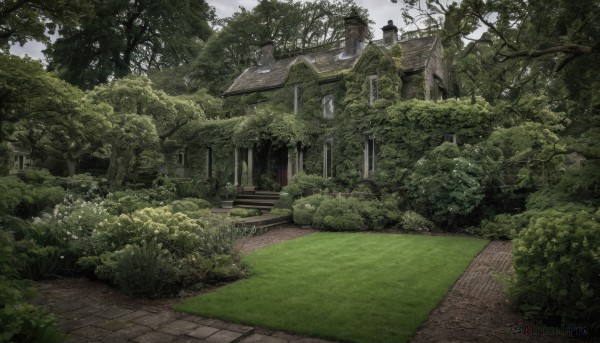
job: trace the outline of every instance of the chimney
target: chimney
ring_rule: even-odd
[[[358,54],[362,49],[364,45],[367,33],[368,27],[367,23],[360,17],[356,8],[357,7],[353,7],[348,17],[344,17],[345,31],[345,52],[344,50],[346,56],[353,56]]]
[[[274,60],[274,50],[275,46],[273,41],[267,41],[261,45],[260,50],[257,54],[257,61],[261,68],[260,68],[262,72],[269,72],[273,66]]]
[[[398,28],[394,25],[392,20],[388,20],[388,24],[386,26],[382,27],[384,44],[386,46],[391,46],[397,44],[398,38]]]

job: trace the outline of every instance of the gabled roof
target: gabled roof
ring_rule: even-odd
[[[326,74],[338,72],[351,69],[358,56],[347,58],[343,56],[344,48],[339,48],[331,50],[316,52],[303,55],[276,60],[273,65],[270,71],[266,71],[264,67],[258,66],[250,67],[243,71],[241,75],[236,78],[233,83],[224,93],[224,95],[231,95],[247,93],[278,88],[282,87],[286,82],[288,73],[292,65],[301,60],[305,63],[310,63],[310,67],[319,74]],[[398,41],[402,48],[402,64],[406,73],[410,73],[419,71],[425,68],[437,41],[437,36],[427,37]],[[383,46],[383,41],[375,41],[374,44]]]

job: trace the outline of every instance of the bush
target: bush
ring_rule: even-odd
[[[101,178],[97,178],[87,173],[79,174],[69,177],[61,178],[57,181],[64,189],[81,197],[87,200],[92,200],[102,198],[104,198],[108,193],[109,184],[107,179]]]
[[[42,184],[28,184],[13,176],[0,177],[0,194],[3,194],[0,198],[0,216],[5,215],[15,215],[22,218],[29,218],[34,216],[45,209],[51,208],[62,200],[65,194],[62,188],[57,186],[50,186]],[[34,179],[37,182],[45,182],[38,179]]]
[[[173,178],[169,179],[175,184],[175,190],[177,198],[209,198],[215,195],[216,189],[216,184],[214,179],[208,179],[204,178],[196,179]]]
[[[397,206],[398,200],[392,197],[388,197],[381,201],[377,200],[363,200],[359,206],[359,211],[361,215],[365,220],[369,229],[381,230],[398,226],[402,213]]]
[[[359,200],[351,198],[345,198],[341,196],[327,199],[321,203],[314,213],[313,220],[313,225],[318,228],[337,231],[352,231],[363,230],[367,228],[364,220],[360,212],[361,204]]]
[[[294,201],[294,197],[288,193],[282,192],[281,191],[279,199],[274,203],[274,208],[281,209],[292,209]]]
[[[17,270],[14,269],[17,264],[12,243],[12,240],[8,234],[4,232],[0,232],[0,323],[1,327],[0,334],[0,342],[46,342],[50,343],[61,342],[62,338],[59,332],[55,329],[54,325],[56,321],[54,317],[43,312],[40,307],[30,304],[26,301],[35,297],[35,290],[30,286],[28,282],[18,279]]]
[[[401,216],[400,221],[403,229],[411,231],[428,231],[434,228],[434,223],[417,213],[412,211],[405,211]]]
[[[518,235],[528,224],[531,217],[536,214],[532,211],[527,211],[527,212],[512,215],[508,214],[501,214],[497,215],[491,220],[483,220],[481,223],[479,232],[473,232],[476,233],[480,233],[484,238],[491,239],[512,239]]]
[[[241,218],[247,217],[258,216],[260,215],[260,211],[256,209],[232,208],[229,212],[230,215],[236,217],[243,217]]]
[[[150,197],[147,191],[139,191],[127,190],[125,191],[116,191],[109,194],[107,196],[103,203],[103,205],[109,213],[115,215],[128,214],[147,207],[151,207],[150,201]]]
[[[269,214],[283,216],[292,215],[292,211],[293,212],[291,209],[283,208],[273,208],[269,213]]]
[[[309,195],[308,192],[312,189],[320,190],[325,188],[329,188],[333,186],[332,182],[320,176],[316,175],[312,175],[301,173],[299,173],[292,178],[288,184],[288,185],[283,188],[282,191],[291,195],[291,196],[296,198],[302,195]]]
[[[593,213],[585,211],[571,212],[564,212],[553,210],[546,210],[538,217],[532,220],[528,227],[513,242],[513,258],[514,274],[509,289],[510,296],[519,303],[521,309],[527,316],[550,320],[559,320],[563,323],[577,323],[599,325],[597,321],[600,316],[600,252],[600,209]]]
[[[313,225],[313,216],[316,210],[321,203],[331,197],[317,194],[302,198],[295,201],[293,207],[293,219],[295,224],[302,225]]]
[[[134,296],[142,296],[152,298],[171,295],[178,291],[179,271],[176,258],[167,249],[163,249],[161,244],[153,240],[148,243],[144,242],[140,245],[126,245],[123,249],[116,251],[112,257],[114,260],[114,270],[111,275],[114,275],[114,281],[126,294]]]

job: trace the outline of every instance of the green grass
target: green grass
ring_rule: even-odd
[[[439,237],[411,235],[346,233],[316,233],[262,249],[246,257],[245,261],[251,265],[251,277],[234,283],[210,293],[189,299],[175,306],[176,310],[274,329],[334,339],[361,342],[403,342],[408,340],[436,306],[475,256],[487,244],[487,240],[459,237]]]

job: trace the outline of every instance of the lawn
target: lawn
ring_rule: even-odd
[[[316,233],[265,248],[244,258],[251,267],[251,276],[210,293],[189,299],[175,306],[176,310],[279,330],[340,340],[360,342],[406,342],[411,337],[467,267],[474,256],[488,244],[486,240],[461,237],[383,234],[345,233]]]

